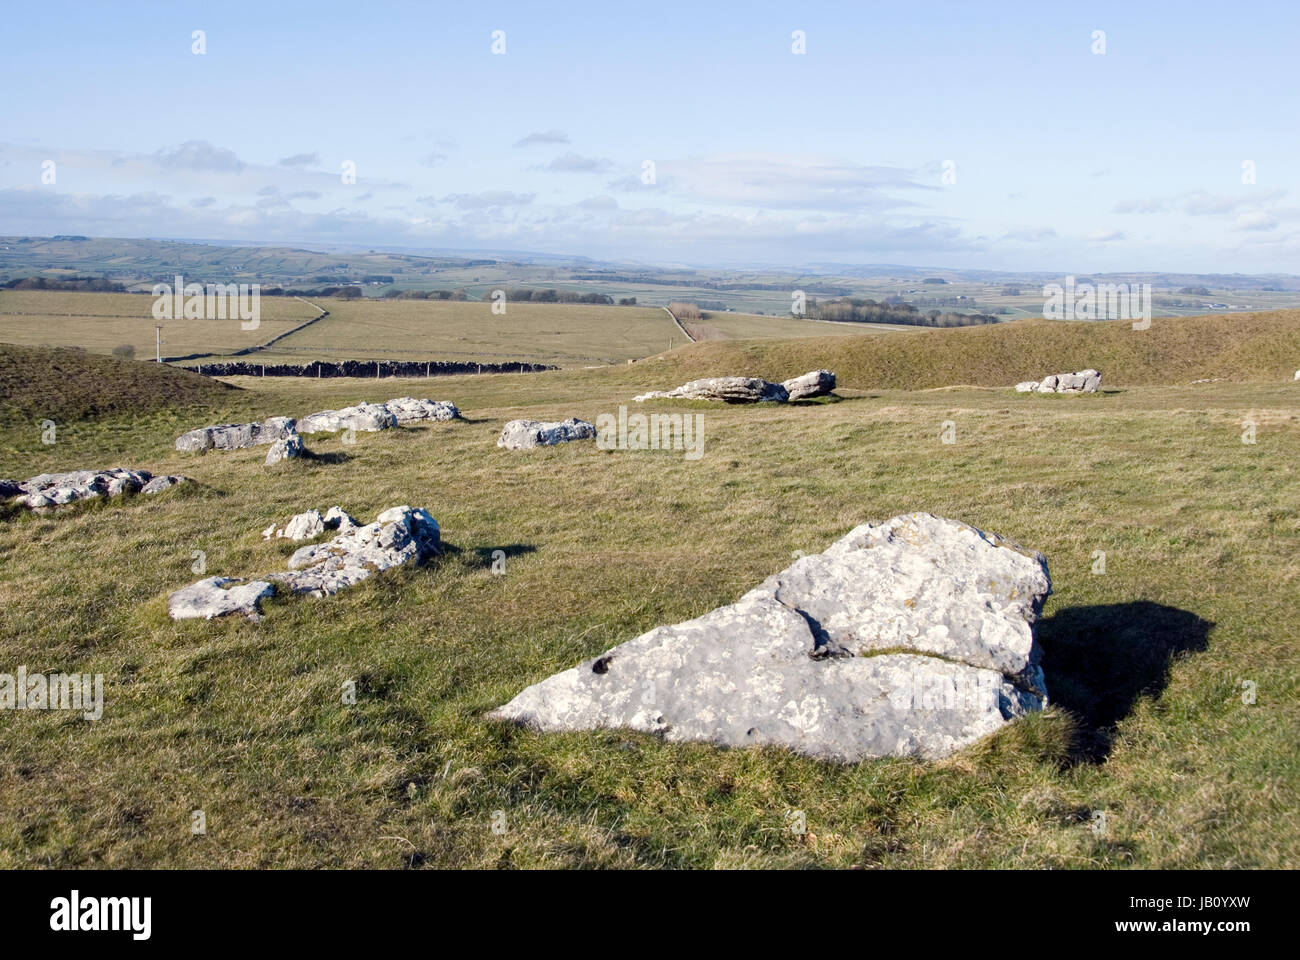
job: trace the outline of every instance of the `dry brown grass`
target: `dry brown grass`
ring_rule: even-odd
[[[224,354],[260,345],[317,315],[318,311],[296,298],[266,297],[260,300],[261,319],[256,330],[242,330],[239,320],[155,320],[152,316],[153,296],[133,294],[0,290],[0,342],[32,346],[74,347],[105,354],[122,344],[133,346],[138,359],[153,359],[156,354],[156,324],[163,323],[162,356],[187,356],[193,354]]]

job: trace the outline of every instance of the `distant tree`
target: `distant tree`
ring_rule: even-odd
[[[131,344],[122,344],[113,348],[112,355],[119,358],[129,360],[134,359],[136,352],[135,346]]]
[[[1021,292],[1020,288],[1015,286],[1006,286],[1001,291],[1001,295],[1006,296],[1020,296]]]
[[[701,312],[698,305],[694,302],[678,301],[671,301],[668,306],[670,313],[679,320],[699,320],[701,316]]]
[[[629,297],[627,298],[619,298],[618,304],[622,306],[634,306],[637,302],[636,297]]]
[[[360,299],[363,295],[362,291],[359,287],[353,286],[348,286],[339,289],[335,295],[339,298],[344,299]]]
[[[1184,294],[1202,296],[1210,296],[1211,292],[1206,286],[1187,286],[1180,289],[1180,293]]]

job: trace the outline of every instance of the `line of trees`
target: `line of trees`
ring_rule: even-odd
[[[580,293],[573,291],[552,289],[506,288],[506,301],[514,303],[523,302],[609,305],[615,305],[615,299],[610,295],[598,293]]]
[[[388,299],[419,300],[466,301],[470,298],[464,289],[449,290],[399,290],[395,287],[385,291],[384,297]]]
[[[893,304],[858,298],[844,298],[825,302],[812,301],[808,305],[808,316],[813,319],[844,322],[885,323],[937,327],[952,327],[978,325],[998,322],[996,317],[986,314],[965,314],[933,310],[923,313],[910,304]]]
[[[81,291],[94,292],[125,292],[126,288],[123,284],[100,277],[72,277],[61,279],[55,279],[40,277],[13,278],[3,285],[6,289],[21,290]]]

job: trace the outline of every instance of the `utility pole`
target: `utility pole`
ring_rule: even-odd
[[[161,335],[162,325],[156,325],[156,362],[161,363]]]

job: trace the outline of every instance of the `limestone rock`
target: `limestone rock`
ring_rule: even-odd
[[[1071,393],[1096,392],[1099,388],[1102,374],[1092,369],[1086,369],[1079,372],[1050,375],[1038,382],[1026,381],[1016,384],[1015,388],[1017,392],[1057,393]]]
[[[175,442],[175,449],[182,452],[202,452],[213,449],[224,450],[239,449],[258,445],[271,444],[295,434],[295,419],[287,417],[271,417],[264,421],[241,424],[224,424],[200,428],[181,435]]]
[[[397,425],[398,419],[385,404],[372,404],[363,402],[354,406],[336,410],[327,410],[311,414],[298,421],[296,430],[300,433],[336,432],[350,429],[367,432],[373,432],[391,428]]]
[[[140,492],[152,494],[188,479],[180,476],[154,477],[147,471],[136,471],[123,468],[110,468],[105,470],[87,470],[42,474],[19,482],[5,481],[14,492],[3,494],[7,497],[20,497],[19,502],[32,509],[40,509],[67,504],[93,497],[111,497]]]
[[[288,437],[275,441],[268,450],[264,463],[269,466],[285,460],[296,459],[303,456],[306,451],[301,436],[295,432]]]
[[[593,424],[574,418],[570,418],[562,422],[543,422],[531,420],[516,420],[506,423],[497,442],[497,446],[509,449],[524,449],[595,437],[596,431]]]
[[[358,526],[356,521],[340,507],[336,505],[328,509],[323,519],[324,526],[328,530],[337,530],[341,532],[347,532]]]
[[[247,584],[226,578],[208,578],[169,595],[169,611],[174,619],[198,616],[215,616],[238,611],[258,620],[258,600],[275,592],[274,584],[282,584],[288,593],[326,597],[366,579],[380,571],[408,563],[419,563],[441,552],[438,522],[425,510],[402,506],[382,511],[371,525],[359,526],[339,507],[331,508],[323,519],[317,510],[296,516],[289,525],[301,520],[303,528],[311,528],[319,519],[322,528],[333,522],[342,532],[326,543],[308,545],[296,551],[288,560],[289,571],[272,574]],[[274,525],[262,533],[266,539],[275,530]]]
[[[832,372],[823,369],[810,372],[800,376],[784,381],[783,385],[790,401],[825,395],[831,393],[836,387],[836,375]]]
[[[145,484],[141,491],[144,495],[153,495],[164,491],[180,484],[190,482],[188,477],[177,475],[160,475],[152,478]]]
[[[325,528],[322,515],[316,509],[294,516],[286,525],[282,533],[282,537],[296,541],[310,539],[324,532]]]
[[[269,575],[268,579],[284,584],[290,593],[327,596],[367,579],[375,573],[411,562],[422,562],[429,557],[441,553],[439,528],[433,517],[425,510],[402,506],[383,511],[373,523],[351,529],[322,544],[308,545],[295,552],[288,561],[289,572]]]
[[[757,378],[739,377],[715,377],[692,381],[668,392],[654,391],[633,398],[638,402],[648,399],[699,399],[720,400],[732,403],[749,403],[767,401],[784,402],[789,399],[785,386]]]
[[[273,523],[262,532],[263,539],[282,538],[298,541],[312,538],[331,529],[340,532],[347,532],[357,527],[356,521],[338,506],[333,506],[322,516],[318,510],[311,510],[294,516],[280,529]]]
[[[297,434],[296,419],[289,417],[271,417],[260,423],[255,433],[255,443],[261,445],[275,442],[279,440],[290,439]]]
[[[459,412],[454,404],[444,401],[434,401],[409,397],[403,397],[387,401],[384,405],[396,418],[398,424],[423,421],[447,421],[457,419]]]
[[[274,588],[269,582],[258,580],[249,582],[223,577],[210,577],[170,594],[168,601],[169,616],[176,620],[201,617],[207,619],[236,613],[245,615],[254,620],[260,619],[260,600],[274,595]]]
[[[1051,587],[1043,557],[959,522],[924,514],[906,514],[881,524],[856,527],[823,553],[805,557],[732,603],[685,623],[660,627],[528,688],[489,716],[548,730],[626,728],[657,734],[671,741],[705,741],[725,746],[778,745],[806,754],[849,762],[880,756],[944,757],[1047,702],[1032,626]]]

